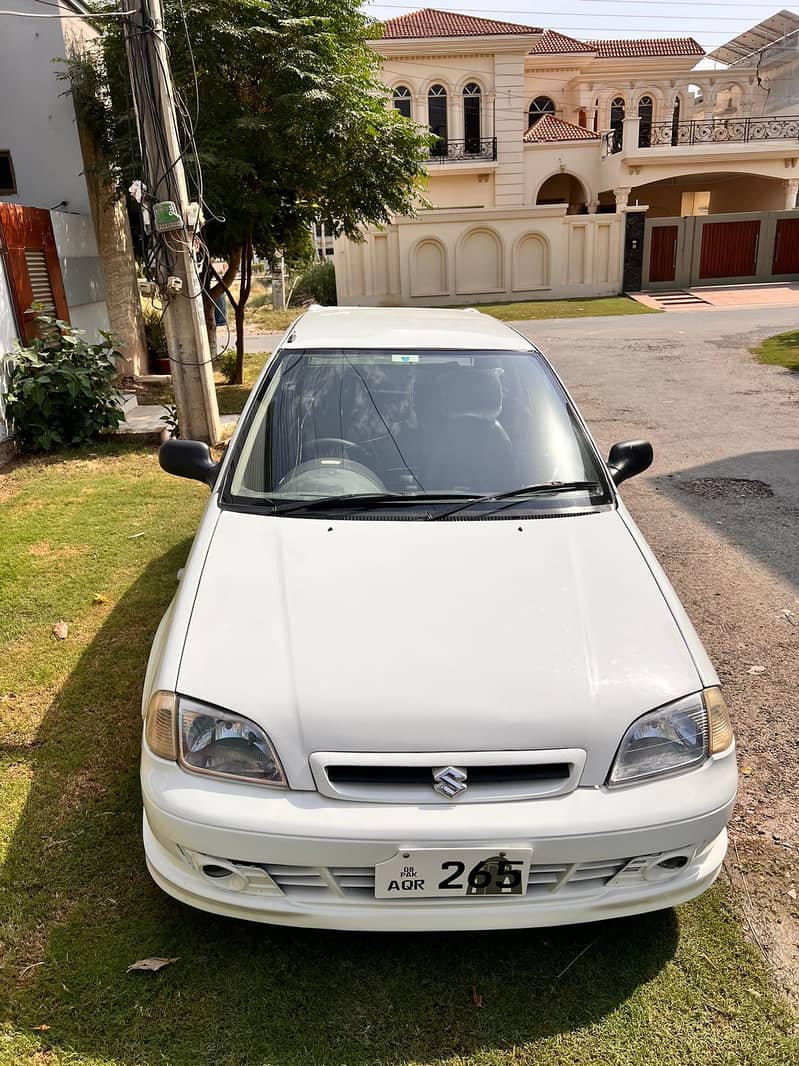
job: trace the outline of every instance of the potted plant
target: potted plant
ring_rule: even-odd
[[[162,313],[151,306],[145,308],[143,312],[145,333],[150,363],[150,372],[166,375],[171,374],[171,369],[168,351],[165,328]]]

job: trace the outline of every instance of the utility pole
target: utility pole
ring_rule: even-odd
[[[220,440],[219,416],[203,308],[202,286],[192,248],[200,218],[187,219],[189,199],[175,109],[175,93],[164,34],[161,0],[122,0],[127,11],[131,11],[123,26],[144,169],[145,200],[152,230],[150,240],[158,242],[158,283],[166,302],[164,321],[181,436],[214,444]],[[171,212],[167,206],[171,201],[176,211]]]

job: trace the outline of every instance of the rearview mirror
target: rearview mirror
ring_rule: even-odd
[[[615,486],[644,471],[653,463],[653,449],[650,442],[642,440],[635,440],[616,443],[611,447],[607,463]]]
[[[198,441],[172,439],[163,443],[159,450],[159,464],[166,472],[177,476],[201,481],[213,488],[219,469],[219,464],[214,462],[208,445]]]

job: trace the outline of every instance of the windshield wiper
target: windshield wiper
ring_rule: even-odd
[[[340,505],[347,505],[347,509],[364,510],[387,504],[417,504],[434,501],[463,500],[467,501],[464,507],[480,498],[462,493],[397,493],[385,492],[368,494],[352,493],[318,498],[284,506],[276,504],[274,513],[281,516],[294,513],[334,508]],[[358,505],[354,508],[348,508],[350,504]]]
[[[444,519],[473,506],[480,504],[497,502],[530,496],[546,495],[579,490],[600,490],[605,491],[602,485],[595,481],[572,481],[568,482],[552,482],[520,487],[501,493],[493,493],[475,497],[466,502],[435,515],[435,520]]]

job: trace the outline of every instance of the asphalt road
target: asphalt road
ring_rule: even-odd
[[[615,441],[645,436],[654,444],[655,460],[651,470],[621,487],[625,500],[670,577],[720,674],[734,719],[739,748],[740,790],[727,866],[746,925],[789,990],[799,999],[799,686],[799,374],[755,363],[748,349],[765,336],[799,326],[797,309],[731,310],[603,319],[521,323],[516,325],[547,354],[572,393],[604,451]]]

